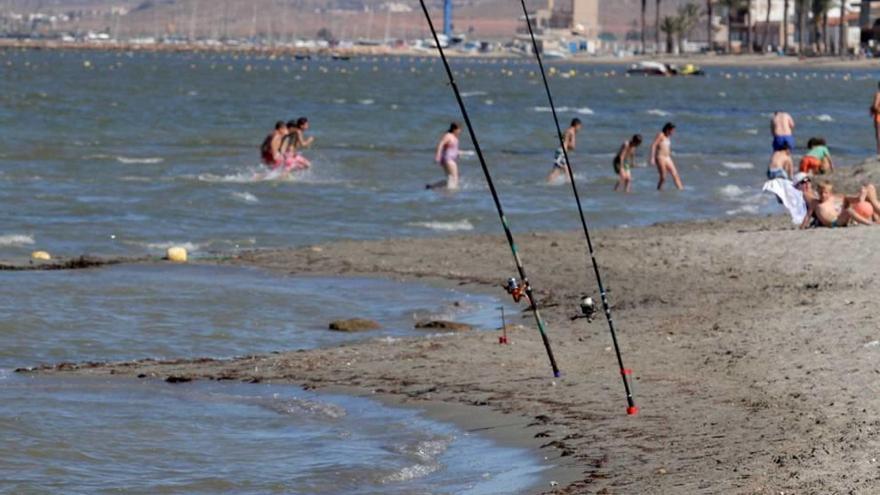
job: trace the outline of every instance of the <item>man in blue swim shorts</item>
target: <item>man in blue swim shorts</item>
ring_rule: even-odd
[[[793,131],[795,127],[794,121],[790,114],[778,111],[773,114],[771,121],[771,130],[773,137],[772,147],[774,152],[783,150],[785,144],[792,152],[795,148],[795,140],[793,136]]]

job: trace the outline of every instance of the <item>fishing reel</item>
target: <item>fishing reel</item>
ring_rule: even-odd
[[[579,306],[581,314],[573,316],[570,320],[575,320],[581,318],[586,318],[588,322],[592,322],[593,319],[597,310],[595,303],[592,298],[588,296],[585,296],[581,298]]]
[[[515,277],[512,277],[508,279],[507,283],[504,287],[507,292],[511,295],[515,302],[519,302],[525,294],[525,285],[519,285]]]

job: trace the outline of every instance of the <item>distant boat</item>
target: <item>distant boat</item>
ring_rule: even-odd
[[[331,56],[333,60],[346,61],[350,61],[351,57],[347,55],[343,55],[335,54]]]
[[[642,61],[631,65],[626,74],[634,75],[657,76],[700,76],[705,75],[704,71],[698,67],[692,64],[687,64],[683,66],[679,67],[675,65],[652,61]]]
[[[568,58],[568,54],[561,50],[544,50],[542,53],[542,58],[546,60],[559,60]]]

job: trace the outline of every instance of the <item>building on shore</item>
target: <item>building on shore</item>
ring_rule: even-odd
[[[600,33],[599,14],[599,0],[564,0],[557,2],[553,0],[547,0],[546,6],[529,14],[541,50],[560,55],[581,52],[595,53],[597,46],[597,41]],[[521,18],[523,24],[517,31],[517,40],[524,41],[528,36],[528,31],[525,25],[525,18]]]
[[[786,0],[756,0],[751,2],[751,10],[744,5],[735,11],[728,17],[724,11],[725,37],[727,28],[730,30],[731,51],[736,53],[748,50],[750,42],[753,52],[779,51],[786,46],[792,51],[797,51],[802,43],[805,52],[824,53],[836,53],[841,41],[841,2],[844,8],[843,20],[845,45],[849,51],[858,48],[860,41],[860,32],[866,23],[860,13],[865,2],[861,0],[833,0],[827,4],[828,9],[822,16],[810,9],[800,12],[801,2],[789,1],[786,20]],[[880,12],[880,1],[866,3],[876,3]]]

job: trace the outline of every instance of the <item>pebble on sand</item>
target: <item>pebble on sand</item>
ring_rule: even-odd
[[[426,320],[424,321],[420,321],[415,324],[415,328],[420,329],[431,329],[452,331],[456,332],[463,331],[468,331],[473,329],[472,325],[444,320]]]

